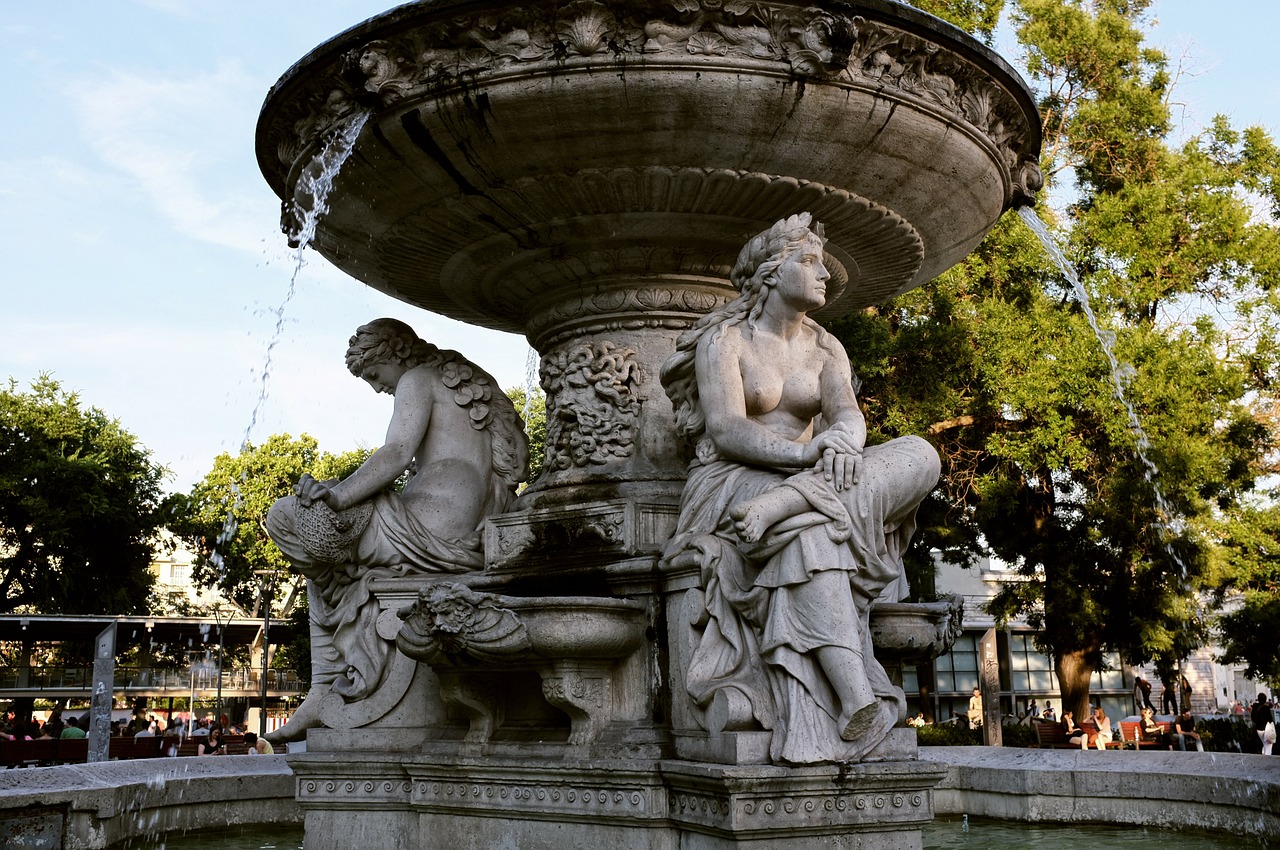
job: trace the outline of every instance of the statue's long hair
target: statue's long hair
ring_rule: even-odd
[[[472,428],[490,433],[492,470],[495,474],[494,487],[489,496],[486,514],[506,511],[515,495],[515,490],[528,474],[528,442],[522,421],[509,398],[497,388],[496,382],[489,374],[456,351],[442,349],[419,338],[410,326],[396,319],[380,318],[359,327],[350,339],[345,363],[354,376],[361,377],[367,368],[380,363],[389,363],[412,368],[423,364],[437,369],[445,386],[453,392],[455,403],[467,410]]]
[[[698,345],[709,335],[714,339],[728,327],[745,323],[752,330],[774,286],[777,270],[789,256],[813,237],[826,244],[822,224],[813,224],[811,214],[804,211],[780,221],[749,240],[740,253],[729,277],[742,294],[723,306],[708,313],[678,338],[675,352],[664,364],[660,374],[661,383],[673,404],[678,431],[695,446],[704,433],[706,423],[698,393],[695,364]],[[806,317],[805,321],[825,335],[817,324]]]

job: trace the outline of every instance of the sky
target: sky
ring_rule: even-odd
[[[492,373],[502,387],[524,386],[529,348],[522,337],[473,328],[396,301],[342,274],[315,253],[307,253],[290,296],[296,261],[278,227],[279,202],[259,173],[253,148],[257,113],[271,84],[311,48],[395,4],[392,0],[6,0],[0,22],[0,72],[4,80],[0,144],[0,379],[13,378],[21,389],[44,372],[123,423],[171,474],[167,489],[185,492],[210,469],[215,456],[277,433],[311,434],[330,452],[381,444],[392,399],[375,395],[342,365],[347,339],[358,324],[380,316],[399,317],[440,347],[455,348]],[[1280,0],[1155,0],[1150,41],[1183,69],[1174,96],[1181,140],[1223,112],[1238,126],[1262,125],[1275,136],[1280,130],[1280,72],[1272,41],[1280,26]]]

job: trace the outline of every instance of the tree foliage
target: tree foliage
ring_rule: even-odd
[[[161,517],[159,506],[166,470],[153,462],[149,451],[117,421],[99,409],[83,406],[76,393],[67,391],[49,376],[41,376],[24,393],[13,379],[0,393],[0,612],[99,614],[147,612],[153,578],[148,568]]]
[[[913,432],[930,435],[944,458],[944,482],[921,511],[920,543],[963,563],[982,545],[1014,567],[1019,579],[1005,584],[990,608],[1000,619],[1022,616],[1042,628],[1043,645],[1055,658],[1067,708],[1083,709],[1090,677],[1106,650],[1119,650],[1129,663],[1182,658],[1206,636],[1194,591],[1222,572],[1222,526],[1263,473],[1274,434],[1259,404],[1277,383],[1275,291],[1280,280],[1280,152],[1263,130],[1235,130],[1224,117],[1181,146],[1172,145],[1167,60],[1142,39],[1147,0],[1017,0],[1011,11],[1045,126],[1045,197],[1069,197],[1070,205],[1051,221],[1122,368],[1119,379],[1146,436],[1137,433],[1082,304],[1022,222],[1008,214],[969,259],[926,286],[836,326],[864,383],[863,398],[876,440]],[[919,3],[928,10],[971,27],[973,10],[951,2]]]
[[[1272,503],[1261,507],[1250,505],[1232,515],[1223,539],[1226,555],[1220,563],[1217,600],[1226,610],[1219,622],[1219,644],[1223,649],[1222,660],[1227,663],[1243,663],[1248,677],[1267,682],[1272,690],[1280,689],[1280,652],[1276,637],[1280,632],[1280,510]]]
[[[322,480],[349,476],[372,452],[362,448],[336,455],[320,452],[317,440],[305,434],[296,439],[286,435],[273,435],[260,445],[246,444],[238,454],[222,453],[215,458],[212,469],[188,494],[171,499],[171,530],[186,541],[198,557],[193,565],[193,578],[199,584],[217,589],[246,608],[252,607],[261,583],[254,570],[288,571],[289,564],[264,530],[265,513],[278,498],[289,495],[304,472]]]
[[[525,431],[529,439],[529,469],[527,484],[535,481],[542,472],[545,461],[546,435],[546,417],[545,396],[541,390],[534,389],[530,398],[525,387],[516,387],[504,391],[515,406],[517,412],[525,423]]]

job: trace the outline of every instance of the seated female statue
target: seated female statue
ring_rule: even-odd
[[[758,724],[773,731],[771,759],[795,763],[863,758],[905,717],[905,701],[872,654],[867,612],[874,599],[903,599],[902,556],[913,532],[916,508],[937,482],[940,469],[937,452],[921,438],[904,437],[870,448],[847,355],[838,341],[806,315],[825,304],[827,280],[822,230],[806,212],[778,222],[744,246],[731,276],[742,295],[704,317],[682,336],[661,377],[675,407],[678,425],[696,448],[683,496],[677,534],[665,554],[673,564],[699,564],[709,624],[698,639],[686,680],[692,698],[705,708],[721,689],[735,689],[747,698]]]

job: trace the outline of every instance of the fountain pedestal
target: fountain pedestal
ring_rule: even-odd
[[[685,693],[684,675],[701,589],[697,571],[659,566],[659,553],[674,531],[688,457],[658,375],[682,331],[733,296],[730,269],[747,237],[804,209],[826,226],[827,305],[814,318],[844,316],[926,282],[973,250],[1006,209],[1027,202],[1038,188],[1039,121],[1032,94],[1004,61],[971,37],[907,5],[885,0],[734,3],[717,0],[629,0],[620,4],[438,0],[401,6],[321,45],[286,74],[268,95],[257,131],[262,173],[284,201],[286,230],[313,200],[296,194],[308,164],[341,122],[364,110],[370,115],[338,177],[311,246],[354,277],[401,300],[477,325],[524,334],[541,355],[548,424],[547,467],[510,512],[486,520],[484,570],[464,582],[519,620],[568,597],[624,597],[641,637],[613,653],[583,657],[581,645],[543,654],[533,645],[485,659],[470,650],[408,647],[413,678],[386,717],[345,725],[338,705],[308,737],[308,752],[292,758],[312,850],[364,846],[704,848],[917,847],[940,771],[916,759],[913,731],[898,728],[863,764],[797,767],[769,764],[769,732],[751,723],[730,692],[700,710]],[[589,615],[570,632],[590,636],[608,620]]]

